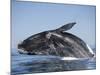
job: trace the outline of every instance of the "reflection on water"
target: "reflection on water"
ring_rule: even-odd
[[[12,68],[11,66],[12,71],[12,75],[21,74],[35,73],[48,72],[62,71],[66,71],[79,70],[85,70],[94,69],[96,68],[95,63],[95,58],[90,60],[86,59],[82,60],[73,60],[69,61],[65,60],[67,61],[63,60],[60,60],[60,57],[51,56],[47,56],[33,55],[25,55],[19,54],[18,55],[17,50],[12,50]]]

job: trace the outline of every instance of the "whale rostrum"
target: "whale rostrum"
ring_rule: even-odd
[[[64,31],[71,29],[76,23],[77,22],[72,22],[74,23],[69,23],[64,25],[61,27],[54,30],[45,31],[31,36],[24,40],[22,40],[24,41],[18,44],[19,53],[34,55],[51,55],[64,57],[68,57],[83,58],[90,58],[94,56],[94,54],[92,50],[83,40],[76,36],[70,33]]]

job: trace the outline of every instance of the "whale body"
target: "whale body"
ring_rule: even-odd
[[[64,31],[71,29],[76,23],[77,22],[73,22],[71,23],[66,24],[59,28],[52,30],[46,31],[39,33],[33,35],[24,40],[22,41],[24,42],[19,43],[18,46],[18,52],[23,54],[34,55],[51,55],[63,57],[81,58],[90,58],[94,56],[94,54],[91,48],[81,39],[75,35],[72,34]]]

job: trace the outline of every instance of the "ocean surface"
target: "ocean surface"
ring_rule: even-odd
[[[27,74],[37,73],[52,72],[67,71],[83,70],[91,70],[96,69],[96,58],[91,59],[75,60],[61,60],[61,58],[56,56],[51,56],[35,55],[31,55],[19,54],[17,51],[17,49],[12,49],[11,54],[11,75]],[[94,51],[95,53],[95,49],[93,49]]]

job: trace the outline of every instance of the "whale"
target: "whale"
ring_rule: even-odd
[[[71,58],[90,58],[94,57],[94,53],[92,49],[90,48],[88,44],[85,43],[82,39],[71,33],[67,32],[67,30],[69,30],[77,23],[75,22],[70,22],[72,23],[65,24],[58,28],[53,30],[49,30],[45,31],[32,35],[24,40],[22,42],[18,43],[18,51],[20,54],[35,55],[48,55],[57,56]]]

